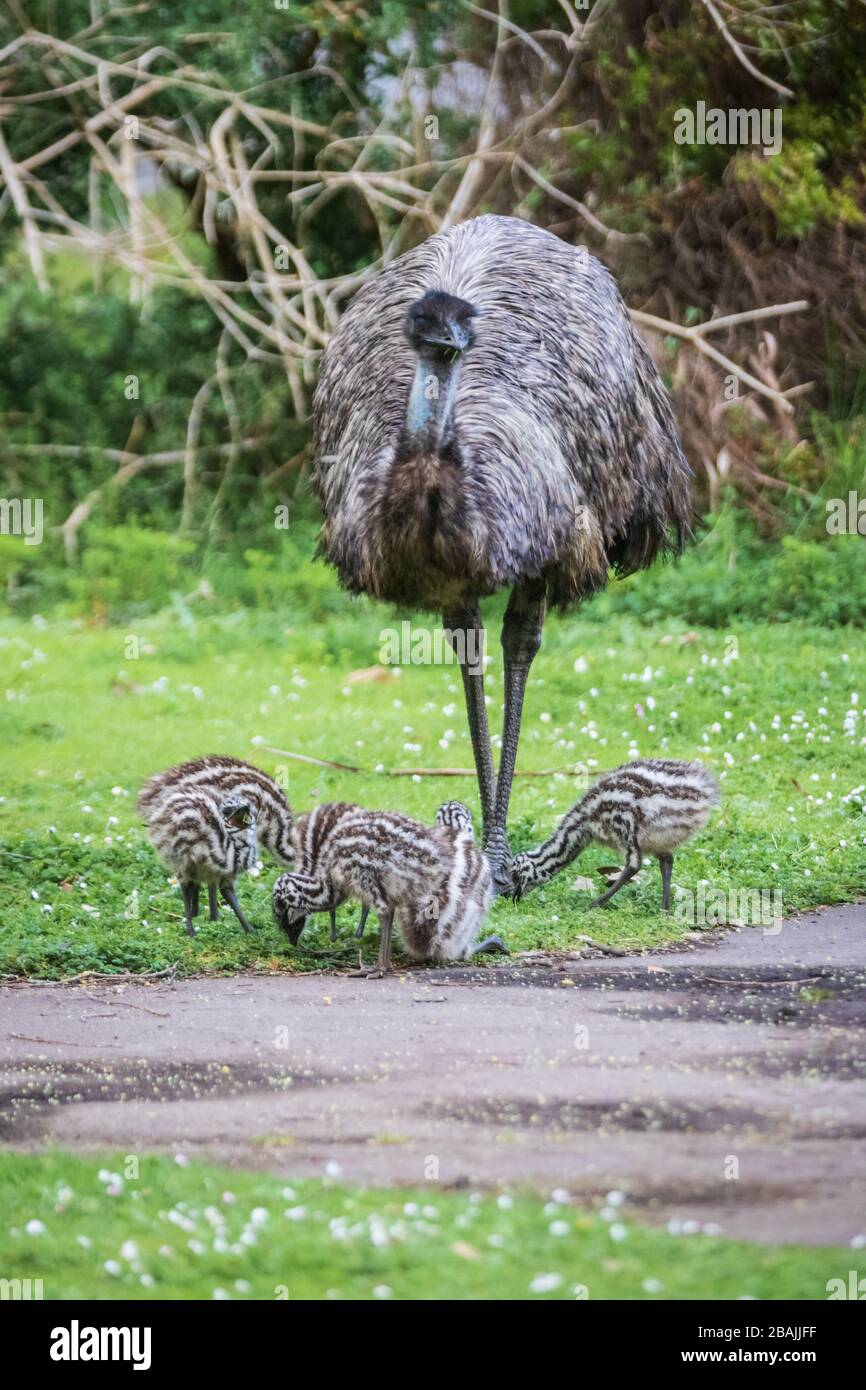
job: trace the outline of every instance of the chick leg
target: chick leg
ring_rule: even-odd
[[[391,940],[394,912],[390,910],[380,914],[380,948],[376,965],[372,971],[368,973],[368,978],[381,978],[390,973],[391,967],[390,953],[391,949]]]
[[[671,887],[673,860],[672,854],[667,853],[658,856],[662,879],[663,894],[662,905],[664,911],[670,911]]]
[[[629,849],[625,866],[617,879],[606,892],[589,904],[590,909],[606,905],[617,892],[636,875],[642,865],[642,858],[639,850],[634,847]]]
[[[209,919],[212,922],[219,920],[219,911],[216,885],[212,883],[208,885]]]
[[[232,910],[245,932],[251,932],[255,929],[245,916],[237,898],[233,882],[228,879],[224,879],[220,886],[223,898]]]
[[[196,934],[192,919],[197,914],[197,885],[187,881],[181,885],[184,906],[185,924],[186,933],[191,937]]]

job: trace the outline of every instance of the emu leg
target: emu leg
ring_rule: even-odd
[[[661,872],[663,893],[662,906],[664,911],[670,911],[671,883],[673,860],[673,855],[668,853],[658,855],[658,860]]]
[[[336,914],[336,909],[332,907],[329,911],[330,919],[330,939],[331,943],[335,943],[337,939]]]
[[[184,907],[186,933],[191,937],[196,934],[192,918],[198,914],[198,885],[191,882],[186,882],[181,885]]]
[[[219,912],[216,885],[211,883],[208,887],[209,913],[209,920],[212,922],[219,920]]]
[[[494,934],[488,937],[474,946],[471,955],[483,953],[499,953],[510,954],[507,947],[504,942],[499,936]]]
[[[245,932],[251,932],[255,929],[245,916],[238,900],[232,880],[225,879],[220,886],[223,898],[235,915]]]
[[[354,934],[356,939],[361,939],[363,936],[370,910],[369,906],[364,905],[362,910],[357,929]]]
[[[501,893],[510,893],[513,887],[507,865],[509,854],[506,833],[507,818],[512,784],[515,769],[525,691],[531,664],[541,644],[545,612],[544,581],[534,580],[517,585],[512,591],[504,618],[501,639],[504,654],[505,706],[501,748],[492,826],[488,838],[489,854],[496,890]]]
[[[390,911],[378,911],[380,927],[380,945],[377,963],[371,970],[361,966],[358,970],[350,972],[353,977],[364,977],[369,979],[380,978],[389,973],[391,969],[390,952],[394,912]]]
[[[443,614],[443,625],[447,638],[459,662],[463,682],[468,721],[478,781],[483,821],[483,838],[485,843],[492,827],[496,781],[493,763],[484,693],[483,666],[484,642],[484,628],[479,608],[477,604]]]
[[[635,848],[629,850],[624,868],[615,882],[606,892],[596,899],[590,902],[589,907],[593,908],[606,905],[619,890],[634,877],[641,867],[642,859],[640,852]]]
[[[380,914],[380,947],[376,967],[368,974],[368,978],[381,978],[391,970],[391,961],[390,957],[392,928],[394,914],[392,910]]]

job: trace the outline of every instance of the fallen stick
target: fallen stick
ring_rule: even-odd
[[[142,982],[160,980],[173,980],[180,962],[179,961],[164,970],[156,972],[127,972],[115,974],[92,971],[85,971],[66,979],[52,980],[33,978],[3,977],[10,988],[23,987],[65,987],[87,980],[97,983]]]
[[[576,939],[593,948],[607,955],[619,957],[625,957],[629,954],[627,951],[601,943],[586,935],[578,935]]]
[[[414,776],[437,777],[477,777],[475,769],[459,768],[395,768],[378,770],[305,755],[265,745],[263,750],[275,755],[311,765],[357,774],[397,777]],[[601,776],[606,769],[596,769],[590,773],[577,763],[553,768],[538,770],[519,770],[514,773],[518,777],[545,777],[562,774],[575,775]]]

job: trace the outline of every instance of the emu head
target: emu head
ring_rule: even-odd
[[[511,861],[507,869],[511,879],[511,888],[510,895],[515,902],[519,901],[527,891],[534,886],[536,876],[533,864],[525,854],[518,854]]]
[[[436,814],[436,821],[437,825],[451,828],[457,831],[472,834],[473,830],[473,822],[471,813],[468,807],[457,801],[449,801],[439,807]]]
[[[229,832],[239,838],[248,838],[255,835],[256,822],[255,813],[250,803],[245,799],[238,797],[230,797],[221,803],[220,812]]]
[[[430,290],[410,306],[405,320],[404,329],[409,342],[419,355],[429,358],[455,360],[475,342],[475,336],[472,321],[477,312],[473,305],[462,299],[440,290]]]
[[[307,923],[309,911],[309,885],[311,881],[304,875],[287,873],[280,876],[275,882],[272,897],[272,905],[274,918],[279,929],[286,933],[292,945],[296,946]]]

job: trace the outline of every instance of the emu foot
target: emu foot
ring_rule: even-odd
[[[509,949],[501,938],[494,934],[475,945],[471,953],[473,955],[484,953],[497,953],[510,954]]]
[[[513,896],[515,887],[512,870],[513,858],[504,831],[500,829],[494,829],[490,834],[484,849],[490,868],[494,890],[497,896]]]

